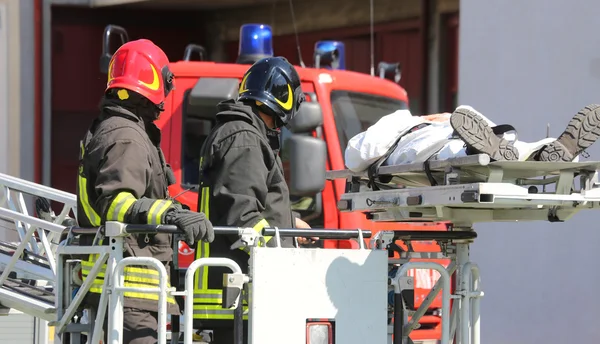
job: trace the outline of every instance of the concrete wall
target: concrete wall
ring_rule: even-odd
[[[496,122],[513,124],[518,128],[520,140],[535,140],[545,136],[547,122],[551,124],[551,136],[559,136],[574,113],[587,104],[600,102],[600,38],[596,23],[600,2],[593,0],[531,0],[518,2],[502,0],[460,0],[459,102],[473,106]],[[579,214],[567,223],[529,223],[481,224],[476,226],[479,236],[470,254],[482,270],[482,280],[485,296],[482,302],[482,342],[487,344],[506,343],[600,343],[598,284],[600,280],[598,265],[599,222],[600,211]],[[588,150],[592,160],[600,160],[600,142]]]
[[[8,124],[8,115],[9,111],[8,100],[9,95],[8,90],[9,81],[8,74],[9,69],[8,68],[9,46],[8,37],[8,6],[4,3],[0,2],[0,173],[7,173],[8,155],[8,135],[9,131]]]
[[[33,0],[0,0],[0,6],[4,14],[0,23],[0,73],[2,81],[0,81],[0,142],[0,172],[32,180],[34,175],[33,145],[34,139],[34,59]]]
[[[34,46],[33,25],[34,19],[33,0],[0,0],[0,172],[33,181],[34,173],[34,105],[35,100],[34,87]],[[2,226],[7,224],[0,221],[0,240],[15,240],[14,236],[7,236],[6,231],[2,230]]]

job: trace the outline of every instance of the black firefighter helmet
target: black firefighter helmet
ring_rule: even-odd
[[[302,92],[300,79],[298,74],[294,67],[284,57],[268,57],[260,60],[253,64],[245,74],[240,84],[238,95],[238,101],[254,101],[261,111],[275,118],[277,127],[286,126],[297,113],[301,104],[305,99],[304,93]]]

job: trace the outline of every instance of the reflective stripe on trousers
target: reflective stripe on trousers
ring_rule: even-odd
[[[208,267],[203,267],[197,270],[194,285],[194,319],[207,319],[228,320],[233,319],[233,309],[224,309],[221,304],[222,296],[222,290],[218,289],[208,289]],[[204,213],[209,220],[209,205],[210,189],[204,186],[201,190],[200,211]],[[196,259],[210,257],[210,245],[205,242],[199,242],[196,248]],[[258,233],[264,228],[269,226],[268,222],[263,219],[253,227]],[[246,314],[248,301],[243,296],[243,309]],[[247,248],[240,248],[248,253]],[[265,237],[267,242],[271,237]],[[247,319],[247,315],[244,315],[244,319]]]
[[[159,274],[157,270],[150,268],[144,267],[126,266],[124,269],[124,287],[149,288],[159,288]],[[106,264],[103,264],[101,270],[95,279],[90,290],[90,292],[102,294],[103,285],[106,268]],[[135,298],[158,301],[159,295],[154,293],[124,292],[125,297]],[[82,278],[85,282],[96,261],[91,260],[97,255],[90,255],[90,261],[81,261],[82,267]],[[167,296],[167,302],[174,304],[176,303],[175,299],[171,296]],[[167,288],[170,288],[170,284],[167,280]]]

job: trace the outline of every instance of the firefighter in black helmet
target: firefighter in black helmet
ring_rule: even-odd
[[[288,188],[283,173],[282,163],[279,156],[280,144],[280,128],[288,124],[297,113],[305,98],[298,73],[288,61],[281,57],[269,57],[258,61],[250,67],[243,77],[239,87],[238,99],[225,101],[218,104],[217,123],[201,148],[199,210],[207,214],[214,225],[253,228],[258,232],[266,227],[293,228],[311,228],[291,211]],[[217,344],[232,342],[233,311],[221,308],[222,275],[228,270],[212,267],[198,273],[195,286],[194,309],[195,326],[213,330],[214,339]],[[247,250],[238,249],[233,251],[229,248],[238,238],[217,236],[211,245],[198,244],[196,258],[209,256],[226,257],[236,260],[242,269],[247,269],[249,256]],[[282,247],[294,247],[294,239],[282,237]],[[303,243],[313,239],[298,238],[298,242]],[[274,242],[267,238],[267,246],[273,246]]]

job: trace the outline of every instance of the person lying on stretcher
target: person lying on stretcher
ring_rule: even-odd
[[[454,112],[423,116],[412,116],[409,110],[399,110],[382,118],[376,123],[350,140],[345,152],[346,167],[355,172],[362,172],[375,163],[382,165],[397,165],[434,160],[442,160],[475,154],[488,154],[492,160],[499,161],[516,160],[565,162],[576,161],[579,155],[600,137],[600,105],[593,104],[586,107],[580,111],[571,119],[563,133],[557,138],[547,138],[531,143],[518,140],[515,128],[509,125],[497,125],[470,106],[459,106]]]

